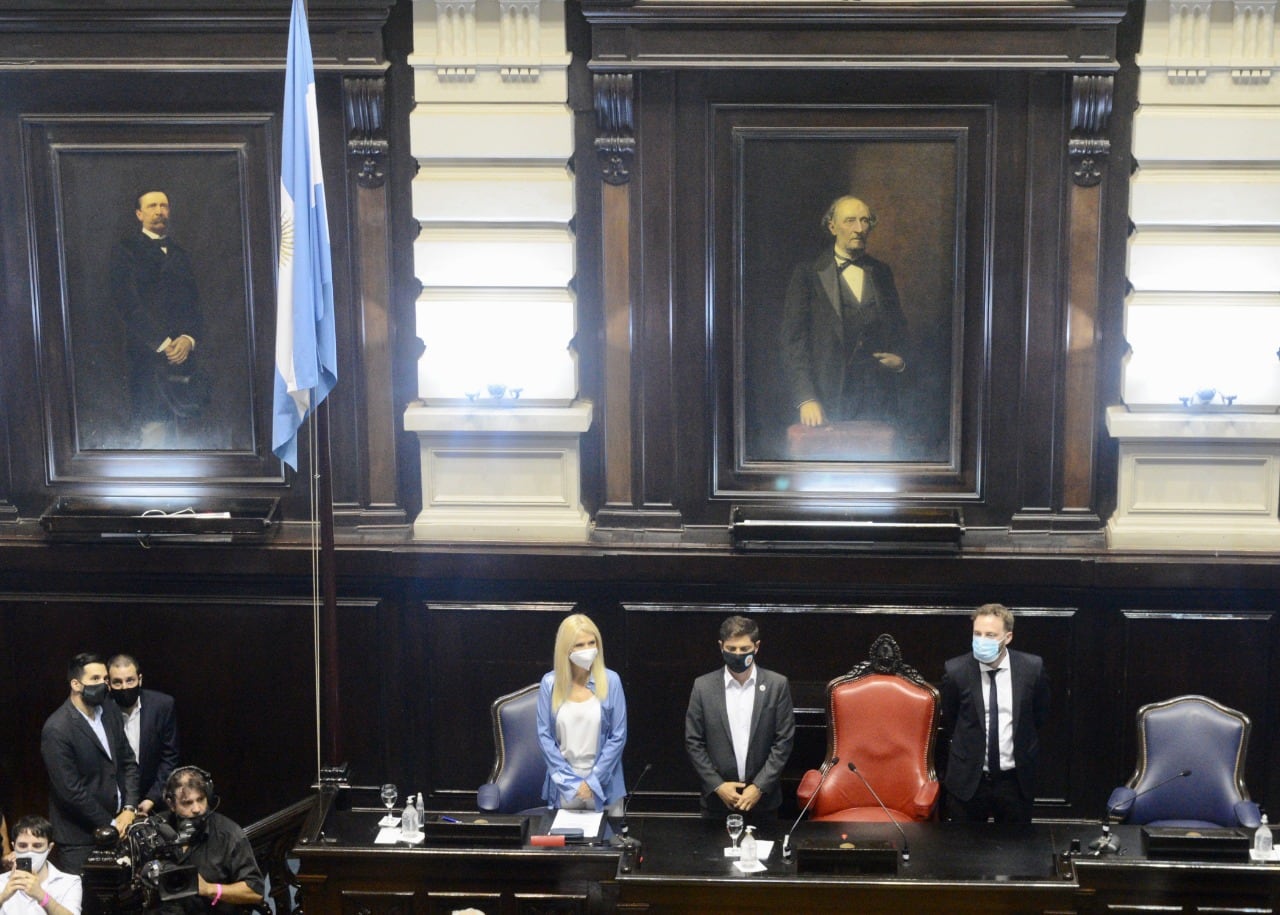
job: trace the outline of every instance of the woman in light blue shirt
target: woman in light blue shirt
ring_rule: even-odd
[[[626,792],[621,759],[627,736],[626,703],[619,675],[605,667],[603,644],[599,629],[589,617],[574,613],[561,622],[556,639],[553,668],[541,680],[538,707],[538,737],[548,771],[542,795],[549,807],[605,811],[618,816]]]

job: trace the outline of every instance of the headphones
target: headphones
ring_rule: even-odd
[[[188,765],[174,769],[166,781],[163,796],[166,803],[172,811],[175,807],[176,795],[184,774],[191,773],[196,777],[197,783],[191,787],[202,788],[207,801],[209,810],[214,810],[218,805],[219,799],[216,792],[212,775],[207,771],[197,766]]]

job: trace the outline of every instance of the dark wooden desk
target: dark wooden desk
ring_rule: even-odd
[[[620,851],[610,845],[558,848],[373,845],[381,810],[342,809],[333,802],[305,829],[294,852],[300,863],[299,878],[306,915],[443,915],[461,909],[476,908],[488,915],[584,915],[614,910],[612,900],[606,897],[618,868]]]
[[[782,860],[780,844],[787,824],[761,828],[759,837],[776,841],[763,873],[743,876],[722,853],[728,839],[721,824],[688,817],[631,815],[631,835],[641,843],[638,856],[612,845],[552,849],[521,847],[373,846],[380,811],[343,809],[329,797],[295,847],[306,915],[435,915],[473,907],[489,915],[628,912],[709,913],[789,912],[794,913],[1002,913],[1205,912],[1280,912],[1280,866],[1145,860],[1137,828],[1116,828],[1126,853],[1115,857],[1062,859],[1075,838],[1086,848],[1099,829],[1093,824],[1040,824],[1006,827],[938,823],[906,825],[911,857],[895,876],[797,874],[795,862]],[[853,840],[901,840],[889,824],[804,824],[808,833],[843,833]]]

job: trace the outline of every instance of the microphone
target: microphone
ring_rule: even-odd
[[[1090,843],[1089,847],[1094,856],[1100,856],[1107,853],[1120,854],[1121,847],[1116,837],[1112,835],[1110,820],[1116,810],[1121,804],[1108,807],[1102,823],[1102,834]],[[1139,798],[1164,786],[1175,780],[1192,776],[1192,769],[1186,769],[1166,778],[1154,785],[1134,794],[1126,803],[1131,804]]]
[[[908,841],[905,832],[878,795],[852,761],[848,763],[849,770],[857,776],[872,795],[886,816],[895,826],[903,839],[902,860],[904,864],[909,863],[910,857]]]
[[[652,767],[652,763],[648,763],[644,767],[632,786],[624,801],[619,829],[619,844],[625,847],[633,847],[638,844],[637,840],[631,838],[629,834],[629,826],[627,818],[630,803],[639,786]]]
[[[789,859],[792,852],[790,845],[791,834],[803,818],[812,804],[831,769],[839,764],[839,756],[833,756],[829,761],[825,762],[821,771],[819,782],[790,829],[785,836],[782,845],[782,854],[785,859]]]

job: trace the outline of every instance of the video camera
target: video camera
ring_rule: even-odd
[[[116,860],[120,865],[129,869],[131,888],[142,895],[145,909],[157,904],[194,896],[198,893],[198,874],[194,865],[182,864],[178,861],[180,849],[191,837],[184,839],[161,815],[135,821],[121,838],[116,850]]]

